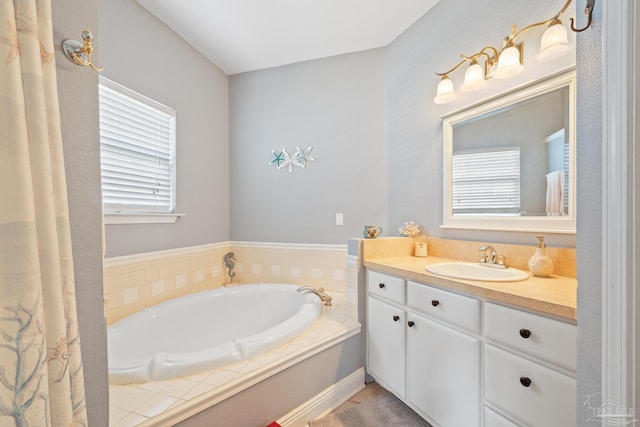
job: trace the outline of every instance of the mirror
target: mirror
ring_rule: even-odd
[[[525,86],[443,117],[443,151],[444,171],[443,228],[454,228],[559,233],[575,233],[576,225],[575,196],[575,69]]]

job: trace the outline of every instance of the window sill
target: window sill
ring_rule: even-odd
[[[163,214],[143,213],[139,214],[127,213],[119,214],[121,213],[104,213],[104,224],[162,224],[175,223],[178,217],[182,217],[186,214]]]

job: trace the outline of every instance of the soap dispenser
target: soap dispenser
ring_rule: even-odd
[[[539,235],[535,237],[538,239],[536,250],[533,256],[529,259],[528,266],[533,275],[537,277],[548,277],[552,274],[554,270],[554,266],[553,262],[550,257],[546,253],[546,248],[544,242],[544,235]]]

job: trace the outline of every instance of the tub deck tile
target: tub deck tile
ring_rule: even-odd
[[[293,360],[314,348],[318,348],[345,334],[359,330],[360,325],[349,317],[345,293],[331,293],[334,305],[330,307],[324,307],[321,317],[305,332],[290,342],[269,352],[258,355],[251,359],[186,377],[176,379],[139,384],[110,386],[110,427],[134,427],[167,426],[167,419],[173,419],[176,413],[184,413],[204,400],[214,402],[222,400],[223,396],[227,396],[243,389],[256,378],[263,378],[277,366],[281,366],[284,360]]]
[[[216,386],[220,386],[225,384],[232,380],[236,373],[228,371],[221,369],[217,369],[219,370],[215,370],[213,374],[209,374],[202,382],[210,385]]]

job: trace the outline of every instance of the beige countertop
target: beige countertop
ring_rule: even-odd
[[[430,256],[425,258],[404,255],[370,259],[364,259],[363,266],[381,272],[455,291],[518,307],[553,316],[572,322],[576,321],[577,289],[577,279],[559,276],[552,276],[548,278],[541,278],[530,276],[526,281],[512,282],[492,282],[476,281],[446,278],[429,273],[424,269],[427,265],[441,262],[460,261],[451,259]]]

